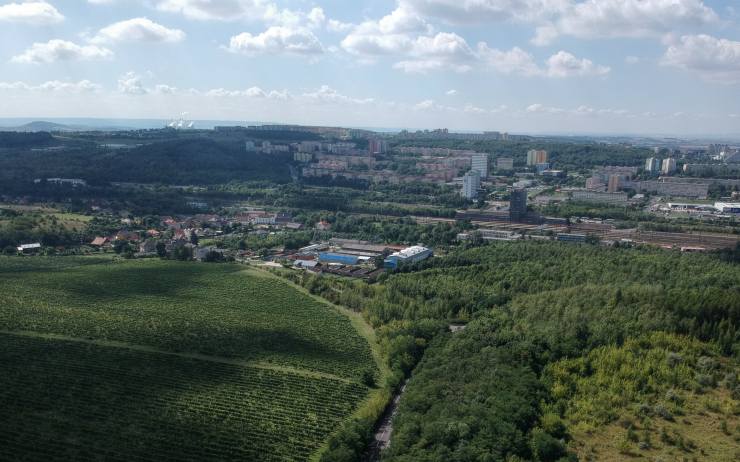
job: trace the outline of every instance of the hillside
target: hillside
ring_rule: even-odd
[[[234,141],[219,141],[202,137],[175,139],[147,144],[128,150],[109,150],[97,147],[71,145],[63,151],[30,151],[16,150],[0,153],[0,178],[17,181],[21,178],[82,178],[92,185],[104,185],[110,182],[157,183],[172,185],[206,185],[227,183],[232,181],[269,180],[280,183],[290,181],[289,162],[291,158],[287,153],[266,155],[246,152],[243,143]]]
[[[703,459],[702,448],[714,460],[736,460],[737,432],[740,328],[740,268],[717,257],[643,248],[630,249],[531,241],[527,242],[500,242],[462,248],[395,273],[375,284],[303,277],[305,287],[343,305],[361,310],[378,330],[399,385],[404,373],[411,375],[394,421],[391,447],[383,454],[383,461],[561,461],[591,460],[625,460],[627,453],[650,460]],[[652,414],[651,446],[647,447],[630,434],[629,447],[619,444],[626,430],[614,431],[626,416],[633,419],[635,431],[642,428],[633,411],[641,403],[666,406],[665,397],[673,382],[661,378],[667,364],[661,361],[674,352],[686,360],[686,368],[674,391],[684,401],[685,423],[674,410],[675,422],[663,422]],[[465,330],[453,334],[446,328],[451,322],[466,323]],[[707,378],[702,356],[719,365]],[[681,449],[678,434],[695,443],[693,448]],[[588,414],[606,415],[584,428]],[[628,358],[611,366],[606,358]],[[598,380],[615,380],[609,387]]]
[[[25,460],[94,460],[104,454],[107,460],[148,460],[152,457],[174,460],[276,459],[307,460],[369,393],[367,382],[379,374],[367,340],[358,333],[348,317],[270,275],[234,265],[201,265],[156,261],[120,262],[103,259],[6,258],[0,261],[0,305],[0,360],[5,367],[0,382],[0,404],[8,413],[0,428],[0,460],[8,449]]]

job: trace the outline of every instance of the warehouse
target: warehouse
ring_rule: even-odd
[[[406,264],[419,262],[431,257],[433,253],[432,250],[421,246],[413,246],[394,253],[384,260],[384,265],[386,269],[396,269],[400,266]]]

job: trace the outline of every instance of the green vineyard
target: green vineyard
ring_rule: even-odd
[[[44,259],[37,259],[38,271],[29,270],[2,274],[0,281],[0,330],[25,331],[61,334],[72,337],[119,341],[177,352],[187,352],[257,361],[324,372],[352,379],[372,365],[371,351],[366,341],[359,336],[345,316],[282,282],[235,265],[201,265],[157,261],[86,263],[52,272],[43,267]],[[0,260],[1,267],[8,260]]]
[[[72,264],[38,258],[18,263],[11,259],[0,260],[0,365],[0,403],[4,416],[0,423],[0,460],[194,460],[308,460],[369,393],[361,378],[369,372],[377,374],[370,347],[345,315],[273,277],[235,265],[203,265],[156,261],[125,262],[77,260]]]

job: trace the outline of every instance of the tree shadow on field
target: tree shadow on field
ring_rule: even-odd
[[[137,296],[170,296],[175,295],[181,290],[192,286],[204,273],[204,269],[196,265],[183,263],[179,264],[157,262],[131,263],[88,266],[69,271],[62,271],[45,276],[43,283],[48,285],[52,288],[72,293],[81,297],[89,297],[104,300],[126,298]]]

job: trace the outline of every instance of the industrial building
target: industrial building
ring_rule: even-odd
[[[714,206],[716,210],[722,213],[731,213],[740,214],[740,203],[736,203],[716,202]]]
[[[345,265],[359,265],[361,257],[355,255],[345,254],[333,252],[323,252],[319,254],[319,262],[324,263],[333,263]]]
[[[410,264],[425,260],[433,255],[433,250],[420,246],[413,246],[394,253],[387,257],[384,261],[384,267],[387,269],[396,269],[401,266],[406,264]]]
[[[581,234],[559,233],[556,238],[556,240],[561,242],[580,243],[585,243],[588,236]]]

